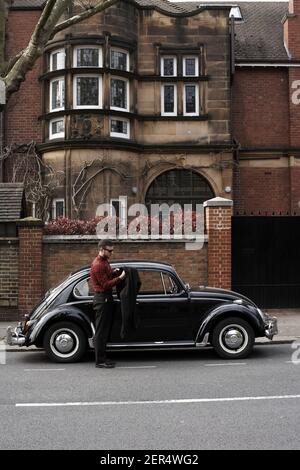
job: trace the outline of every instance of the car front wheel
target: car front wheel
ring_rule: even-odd
[[[255,339],[254,331],[250,324],[246,321],[239,318],[232,317],[220,321],[213,330],[212,340],[212,344],[215,350],[220,357],[228,359],[239,359],[247,357],[252,351]]]
[[[55,362],[68,363],[79,361],[85,353],[87,348],[87,339],[85,334],[79,326],[70,322],[61,322],[53,325],[49,328],[44,337],[44,343],[43,343],[45,351],[49,358]]]

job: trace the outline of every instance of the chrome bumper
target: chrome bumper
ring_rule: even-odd
[[[265,335],[268,339],[272,340],[274,336],[278,334],[278,330],[277,319],[276,317],[268,317],[265,321]]]
[[[6,342],[7,344],[12,346],[14,345],[23,346],[25,342],[25,337],[22,333],[22,325],[17,325],[19,326],[13,329],[10,325],[7,329]]]

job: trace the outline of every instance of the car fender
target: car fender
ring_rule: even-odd
[[[201,343],[204,339],[205,335],[212,332],[215,325],[219,321],[227,317],[238,317],[242,319],[247,320],[252,327],[256,335],[264,332],[264,326],[262,320],[256,311],[254,307],[249,308],[249,307],[232,303],[220,306],[219,306],[209,312],[201,324],[197,334],[196,343]]]
[[[74,306],[69,306],[66,304],[54,309],[49,311],[42,316],[37,322],[34,326],[28,337],[26,341],[27,346],[34,344],[40,343],[41,344],[45,331],[47,327],[59,321],[68,321],[73,322],[82,328],[86,333],[88,338],[92,337],[94,333],[93,328],[89,319],[82,311]]]

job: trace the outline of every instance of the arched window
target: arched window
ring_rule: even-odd
[[[176,203],[180,204],[182,207],[186,204],[192,204],[194,211],[197,204],[201,204],[207,200],[213,198],[214,196],[212,189],[206,179],[192,170],[185,170],[175,169],[163,173],[156,178],[150,186],[147,192],[145,201],[147,208],[152,204],[159,204],[166,203],[170,206]]]

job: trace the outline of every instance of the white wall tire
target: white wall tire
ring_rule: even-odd
[[[248,357],[253,348],[255,337],[252,326],[246,321],[237,317],[230,317],[222,320],[214,327],[212,338],[212,344],[215,350],[220,357],[228,359],[239,359]]]

